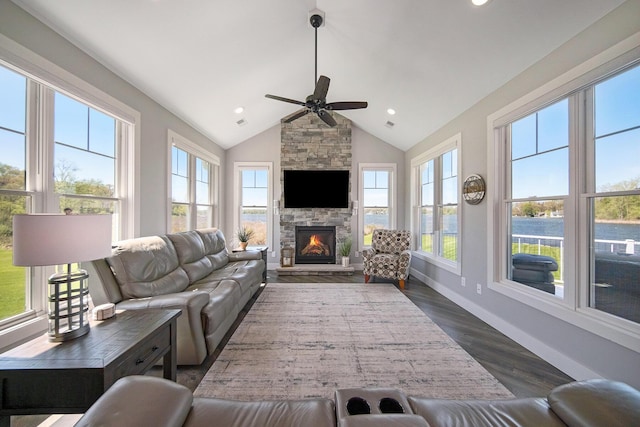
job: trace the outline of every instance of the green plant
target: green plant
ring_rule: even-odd
[[[249,228],[245,226],[241,226],[236,233],[236,236],[240,242],[247,242],[253,237],[254,233],[253,229]]]
[[[352,247],[352,241],[350,236],[347,236],[339,242],[338,247],[338,252],[341,256],[346,257],[350,256],[351,251]]]

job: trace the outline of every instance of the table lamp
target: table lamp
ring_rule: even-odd
[[[89,332],[87,272],[81,269],[72,271],[72,264],[111,256],[111,215],[22,214],[13,216],[13,264],[17,266],[45,266],[66,264],[66,271],[53,274],[48,280],[48,333],[50,341],[65,341],[79,337]]]

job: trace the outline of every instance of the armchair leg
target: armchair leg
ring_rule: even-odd
[[[364,279],[365,283],[368,283],[370,279],[370,275],[364,275]]]
[[[403,279],[399,279],[399,286],[401,290],[404,290],[405,286],[405,280]]]

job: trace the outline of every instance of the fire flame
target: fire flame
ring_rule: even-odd
[[[311,236],[309,241],[309,245],[314,246],[322,245],[320,244],[322,243],[318,236],[314,234],[314,235]]]

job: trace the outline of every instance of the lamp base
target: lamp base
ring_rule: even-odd
[[[48,334],[50,342],[61,342],[77,338],[89,332],[90,327],[88,317],[88,296],[89,292],[86,286],[87,273],[84,269],[71,272],[71,265],[67,264],[67,273],[58,273],[51,276],[48,281],[49,285],[49,312],[48,316],[49,322]]]

